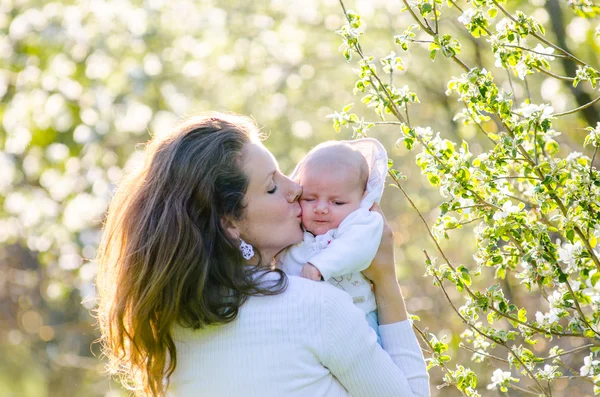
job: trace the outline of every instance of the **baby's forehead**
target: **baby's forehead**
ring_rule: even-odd
[[[346,145],[340,144],[338,145],[331,145],[317,148],[308,154],[305,160],[304,167],[326,167],[330,169],[349,167],[361,169],[363,166],[367,166],[365,157],[361,153]]]
[[[364,191],[365,185],[369,174],[367,161],[361,153],[345,145],[337,145],[333,146],[318,147],[310,153],[305,159],[297,179],[303,186],[310,187],[305,184],[317,183],[319,185],[325,181],[329,187],[334,189],[339,188],[342,190],[354,189],[355,186],[360,192]]]

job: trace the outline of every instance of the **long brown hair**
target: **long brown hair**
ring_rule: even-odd
[[[238,248],[239,243],[225,231],[223,219],[240,220],[244,215],[244,197],[249,181],[242,169],[242,149],[246,143],[259,141],[258,129],[250,119],[237,115],[213,113],[188,119],[167,136],[152,139],[147,145],[143,167],[128,173],[120,184],[109,208],[102,241],[97,256],[99,267],[97,282],[99,298],[98,318],[104,354],[108,357],[110,370],[121,377],[123,385],[144,396],[165,396],[169,378],[177,366],[177,354],[171,331],[175,324],[196,328],[229,322],[235,319],[241,306],[250,295],[281,293],[285,289],[287,280],[280,270],[278,283],[263,287],[259,273],[265,274],[263,268],[247,266]]]

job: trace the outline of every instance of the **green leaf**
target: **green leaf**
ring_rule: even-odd
[[[420,5],[420,9],[421,15],[425,17],[426,16],[430,13],[432,12],[433,8],[431,4],[427,3],[423,3]]]
[[[590,280],[592,286],[595,286],[600,278],[600,272],[597,272],[593,274]]]
[[[439,186],[440,182],[440,178],[436,175],[431,173],[427,176],[429,181],[432,186]]]
[[[352,109],[354,105],[354,103],[352,103],[347,105],[343,108],[343,112],[345,112],[345,113]]]
[[[588,337],[589,338],[595,338],[596,335],[593,330],[589,329],[588,329],[584,331],[584,336]]]
[[[347,62],[350,62],[352,57],[351,53],[351,49],[349,48],[348,48],[343,51],[343,54]]]
[[[523,308],[518,311],[518,317],[517,315],[518,320],[523,322],[527,322],[527,320],[526,313],[527,315],[526,309]]]
[[[547,153],[548,154],[552,156],[553,155],[557,154],[559,150],[559,145],[556,141],[552,139],[548,139],[544,147],[544,149]]]

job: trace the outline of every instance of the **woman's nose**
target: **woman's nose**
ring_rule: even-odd
[[[291,184],[289,188],[287,196],[288,202],[292,203],[298,199],[301,196],[302,192],[302,186],[292,181],[290,181]]]

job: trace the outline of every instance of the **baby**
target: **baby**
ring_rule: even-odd
[[[383,231],[383,220],[380,214],[369,210],[374,203],[381,200],[387,168],[387,155],[382,145],[377,140],[365,138],[353,141],[326,142],[315,147],[298,165],[291,177],[303,186],[303,191],[300,200],[302,211],[302,223],[305,230],[303,242],[284,251],[279,258],[283,270],[289,275],[297,275],[314,280],[325,280],[350,294],[356,306],[364,311],[370,325],[379,336],[375,298],[370,283],[360,272],[367,268],[377,252]]]

